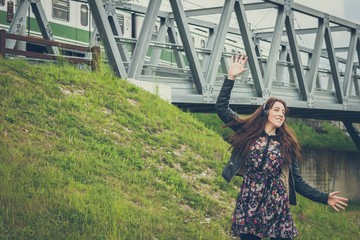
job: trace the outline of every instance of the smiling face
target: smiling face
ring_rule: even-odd
[[[267,125],[273,129],[281,127],[284,122],[285,118],[285,109],[284,105],[280,102],[279,103],[278,101],[273,104],[272,108],[269,109],[269,112]]]

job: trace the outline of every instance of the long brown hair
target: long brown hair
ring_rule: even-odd
[[[243,119],[238,118],[224,126],[225,127],[240,125],[240,127],[237,131],[232,134],[229,141],[232,145],[233,151],[239,152],[243,158],[246,158],[248,154],[251,145],[257,140],[264,130],[267,119],[264,115],[263,110],[264,104],[266,104],[265,109],[271,109],[275,102],[279,102],[283,104],[285,109],[285,116],[289,110],[287,109],[286,104],[283,100],[274,97],[270,97],[261,107],[257,108],[255,112],[248,117]],[[277,128],[276,132],[281,146],[280,148],[283,159],[290,163],[294,162],[300,158],[300,146],[297,141],[291,129],[289,129],[285,121],[280,128]]]

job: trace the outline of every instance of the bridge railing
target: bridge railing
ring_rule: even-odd
[[[0,30],[0,53],[3,58],[5,58],[7,54],[22,56],[38,59],[55,61],[61,58],[70,63],[77,64],[85,64],[91,66],[91,70],[94,71],[99,68],[100,58],[100,46],[95,46],[90,48],[71,44],[67,44],[59,42],[38,38],[7,33],[6,30]],[[83,53],[91,52],[92,57],[89,59],[80,58],[72,56],[47,54],[38,52],[18,50],[16,49],[6,48],[6,39],[12,39],[26,42],[35,44],[44,45],[48,47],[56,47],[63,50],[62,52],[65,53],[65,50],[70,51],[75,51]]]

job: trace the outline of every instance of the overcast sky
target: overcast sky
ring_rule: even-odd
[[[359,15],[360,7],[360,0],[295,0],[295,2],[315,9],[322,11],[341,18],[360,24],[360,13]]]
[[[294,0],[295,2],[330,14],[347,20],[355,22],[360,25],[360,0]],[[183,0],[184,7],[200,8],[200,6],[207,7],[218,6],[223,4],[225,2],[222,0]],[[259,0],[243,0],[244,3],[259,2]],[[167,1],[163,1],[163,4],[169,5]]]

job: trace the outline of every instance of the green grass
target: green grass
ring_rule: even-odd
[[[331,149],[350,150],[357,150],[355,145],[350,136],[346,134],[343,130],[325,121],[322,123],[321,132],[317,132],[314,128],[307,125],[299,121],[295,122],[296,121],[289,121],[289,126],[293,129],[296,134],[299,141],[302,146],[310,147],[325,148]]]
[[[92,73],[66,65],[32,65],[20,60],[6,60],[0,59],[0,239],[228,239],[232,213],[241,182],[241,177],[228,184],[221,178],[221,171],[230,155],[227,150],[229,146],[218,133],[208,128],[189,113],[183,112],[158,97],[115,77],[107,66],[102,65],[100,72]],[[337,214],[327,207],[302,199],[303,208],[293,207],[295,220],[304,240],[308,236],[321,236],[313,239],[330,239],[334,236],[349,236],[345,239],[354,239],[360,234],[358,221],[359,207]],[[328,227],[336,230],[329,234]],[[339,227],[334,228],[335,223],[339,223]]]

